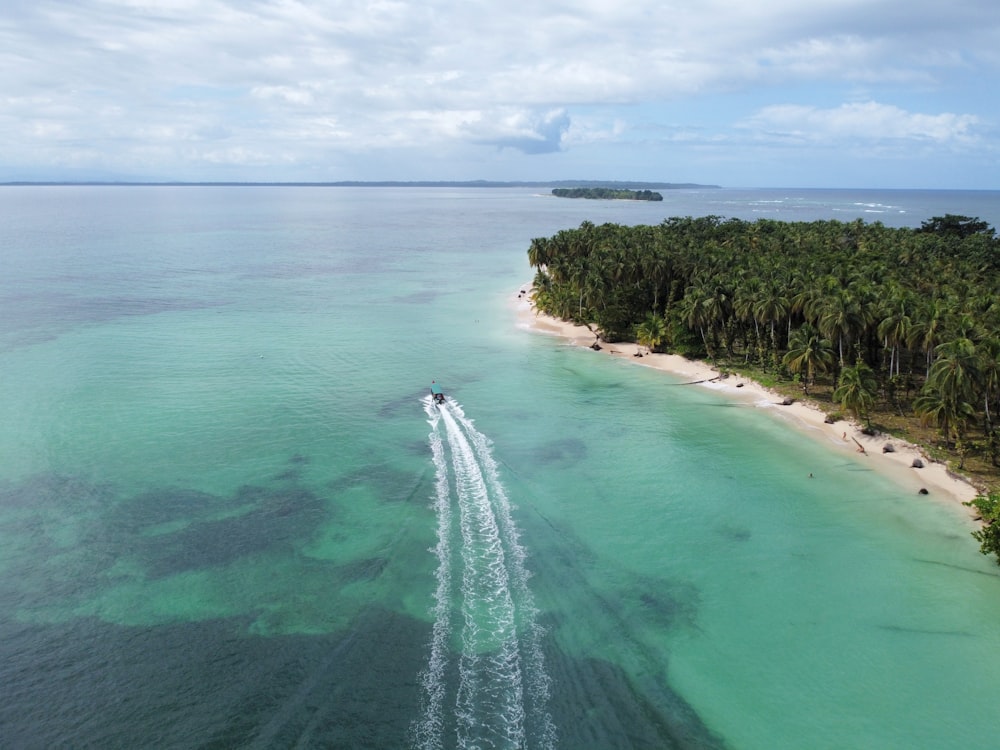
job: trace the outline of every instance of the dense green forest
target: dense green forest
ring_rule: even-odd
[[[641,190],[635,190],[600,187],[577,187],[573,188],[553,188],[552,193],[555,197],[571,198],[629,200],[662,201],[664,197],[659,193],[647,189]]]
[[[1000,241],[986,221],[948,214],[925,221],[919,229],[891,229],[879,223],[824,221],[804,223],[700,217],[669,218],[657,226],[583,225],[532,241],[527,256],[535,269],[534,302],[543,313],[589,326],[604,341],[631,340],[649,348],[713,361],[720,369],[740,371],[767,384],[798,388],[829,411],[850,414],[869,428],[895,431],[924,444],[993,491],[975,503],[986,523],[1000,515],[1000,428]],[[1000,550],[1000,523],[980,531],[984,552]]]

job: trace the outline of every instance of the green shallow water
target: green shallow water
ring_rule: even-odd
[[[490,445],[469,470],[484,472],[493,506],[508,499],[516,536],[500,528],[505,566],[523,549],[530,602],[507,575],[521,644],[541,626],[540,663],[523,647],[518,677],[545,680],[554,741],[540,711],[528,706],[522,745],[530,747],[989,748],[994,732],[992,698],[1000,687],[1000,570],[977,552],[963,509],[922,499],[792,431],[765,410],[519,329],[509,299],[531,274],[524,257],[529,239],[589,220],[654,223],[671,214],[719,213],[719,195],[679,194],[666,206],[556,201],[522,190],[235,188],[11,188],[0,191],[4,215],[0,303],[0,677],[6,687],[0,722],[11,746],[346,747],[462,746],[460,609],[475,593],[459,586],[461,537],[452,537],[455,576],[446,604],[455,621],[439,683],[445,697],[441,731],[421,734],[440,565],[438,479],[423,399],[435,378]],[[839,193],[811,195],[817,218],[853,202]],[[923,194],[904,219],[918,224],[937,203]],[[896,194],[857,195],[858,202],[894,205],[916,197]],[[751,195],[729,194],[733,213],[755,213]],[[488,621],[489,599],[478,600],[476,617]],[[452,494],[463,472],[448,463]],[[491,717],[485,697],[473,709]]]

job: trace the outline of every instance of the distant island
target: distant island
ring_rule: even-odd
[[[604,187],[575,187],[573,188],[555,188],[551,191],[554,196],[564,198],[618,200],[663,201],[663,196],[659,193],[646,189],[640,190],[620,189]]]

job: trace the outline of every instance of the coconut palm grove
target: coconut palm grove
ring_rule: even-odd
[[[739,220],[714,216],[671,218],[654,227],[588,223],[530,242],[529,262],[535,270],[534,301],[540,312],[590,327],[600,341],[630,340],[648,348],[712,361],[722,372],[737,371],[780,390],[798,389],[835,417],[847,412],[871,430],[882,430],[924,444],[933,456],[968,474],[983,492],[973,503],[985,523],[975,535],[985,555],[1000,550],[1000,485],[1000,242],[993,227],[976,218],[950,214],[925,221],[919,228],[889,228],[878,222]]]

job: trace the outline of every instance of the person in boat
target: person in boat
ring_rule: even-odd
[[[431,389],[432,397],[435,402],[442,405],[445,401],[445,397],[441,388],[437,385],[435,381],[432,381]]]

